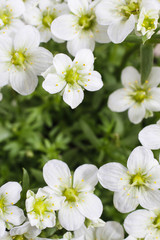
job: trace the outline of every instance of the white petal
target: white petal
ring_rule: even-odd
[[[83,193],[79,195],[80,200],[77,203],[77,207],[81,214],[87,218],[92,220],[100,218],[101,215],[103,210],[103,206],[101,200],[95,195],[91,193]]]
[[[129,119],[132,123],[137,124],[141,122],[145,116],[145,107],[141,104],[137,104],[133,106],[129,109],[128,114]]]
[[[32,26],[37,26],[41,24],[43,15],[42,14],[42,13],[38,7],[33,7],[35,8],[30,8],[26,10],[28,11],[25,11],[24,18],[27,24],[34,25]]]
[[[134,15],[131,15],[127,21],[117,21],[116,23],[112,24],[108,27],[108,35],[112,42],[115,43],[119,43],[123,42],[128,35],[132,32],[135,26],[135,19]]]
[[[76,26],[74,26],[77,19],[74,15],[70,14],[66,15],[64,15],[60,16],[53,21],[51,25],[51,30],[54,36],[55,36],[60,39],[65,40],[72,40],[77,34],[75,27]]]
[[[22,188],[20,184],[16,182],[9,182],[5,184],[0,188],[0,195],[3,194],[6,196],[7,203],[9,203],[6,205],[9,205],[17,203],[20,199],[20,194],[22,190]]]
[[[67,204],[67,205],[60,209],[59,214],[58,212],[58,216],[61,226],[62,224],[62,227],[69,231],[73,231],[79,229],[82,225],[84,222],[85,218],[77,209],[74,205]]]
[[[127,186],[125,190],[121,190],[120,192],[115,192],[114,195],[114,200],[113,198],[114,205],[117,210],[122,213],[127,213],[132,211],[136,209],[139,204],[137,197],[137,191],[135,187],[135,189],[133,188],[127,188]]]
[[[148,78],[149,84],[151,87],[157,87],[160,83],[160,67],[152,67],[151,73],[150,74]]]
[[[97,174],[98,170],[96,166],[89,164],[84,164],[80,166],[75,170],[73,181],[73,187],[77,189],[79,190],[77,191],[93,191],[93,190],[95,186],[98,182]]]
[[[12,236],[17,235],[21,235],[25,233],[29,230],[30,225],[29,222],[25,222],[23,225],[16,227],[12,228],[10,232],[11,237]]]
[[[37,47],[39,48],[35,48],[29,51],[28,52],[28,53],[30,56],[29,60],[31,61],[31,66],[33,69],[35,73],[35,74],[39,75],[43,72],[46,71],[47,68],[52,65],[53,59],[52,53],[46,49],[42,47]]]
[[[72,13],[73,12],[75,15],[82,16],[83,12],[84,14],[88,11],[89,3],[88,5],[88,0],[68,0],[68,5]]]
[[[67,84],[64,91],[63,96],[63,98],[64,102],[65,102],[73,109],[77,107],[83,100],[84,96],[84,93],[82,89],[79,85],[76,84],[72,86],[72,85]]]
[[[50,29],[49,28],[45,28],[42,26],[41,26],[37,28],[39,30],[40,36],[40,41],[43,42],[47,43],[52,37],[52,34]]]
[[[96,42],[101,43],[109,43],[111,40],[109,38],[107,31],[108,28],[105,26],[97,24],[94,30],[94,37]]]
[[[16,206],[10,206],[6,208],[8,209],[7,210],[4,214],[4,219],[7,220],[5,221],[10,223],[17,226],[18,225],[22,224],[25,220],[26,219],[24,215],[23,210]]]
[[[150,91],[151,96],[150,99],[146,99],[144,102],[144,104],[146,108],[147,109],[151,111],[160,111],[160,88],[152,88]]]
[[[89,31],[90,32],[83,32],[79,33],[75,38],[74,36],[74,39],[67,42],[67,48],[70,54],[71,53],[74,57],[78,51],[82,49],[87,49],[87,48],[91,50],[92,51],[94,50],[95,46],[95,40],[93,36],[93,33]]]
[[[31,68],[30,70],[28,66],[28,70],[27,68],[25,72],[24,70],[20,71],[12,72],[10,75],[10,83],[13,89],[22,95],[28,95],[34,92],[35,88],[36,88],[38,83],[38,79],[37,77],[32,70]]]
[[[56,189],[62,186],[64,188],[69,188],[71,183],[71,174],[69,169],[66,163],[63,162],[59,160],[49,160],[45,165],[43,169],[43,176],[45,181],[51,189]]]
[[[78,83],[86,89],[86,90],[91,91],[96,91],[102,88],[103,86],[103,82],[101,78],[101,75],[97,73],[99,72],[94,71],[91,71],[90,74],[90,75],[85,76],[83,80],[83,82],[78,81],[80,82]],[[85,79],[87,80],[84,80]]]
[[[144,238],[146,236],[147,232],[148,225],[149,225],[151,221],[152,213],[146,210],[138,210],[132,213],[127,216],[124,222],[124,226],[127,233],[137,238]]]
[[[9,73],[0,73],[0,88],[8,84],[9,80]]]
[[[141,83],[140,76],[139,72],[134,67],[130,66],[128,67],[126,67],[122,72],[121,78],[122,80],[122,85],[123,83],[124,87],[128,88],[132,85],[136,85],[134,84],[136,83],[140,84]]]
[[[122,227],[118,222],[113,221],[110,221],[106,222],[106,223],[104,227],[97,228],[96,235],[97,239],[108,239],[112,240],[117,239],[115,240],[120,240],[124,239],[124,231]]]
[[[4,237],[3,236],[5,233],[6,226],[4,221],[1,219],[0,220],[0,237]]]
[[[14,40],[14,46],[15,50],[24,49],[31,49],[39,46],[40,41],[40,37],[39,33],[37,29],[33,27],[28,25],[29,26],[26,26],[17,33]]]
[[[153,125],[150,125],[141,130],[139,134],[139,140],[141,143],[141,144],[150,149],[160,149],[160,125],[156,124],[151,124]]]
[[[11,12],[13,17],[20,17],[23,13],[25,10],[23,2],[19,0],[8,0],[7,3],[9,11]]]
[[[125,90],[127,89],[121,89],[114,91],[109,97],[108,102],[108,106],[112,111],[117,112],[121,112],[125,111],[130,107],[134,104],[133,103],[129,96],[128,95],[127,91]]]
[[[139,202],[142,207],[148,209],[152,210],[153,209],[159,208],[159,207],[160,191],[156,190],[148,189],[141,187],[139,190]]]
[[[85,71],[89,70],[87,71],[89,71],[93,69],[94,60],[94,56],[91,50],[89,49],[82,49],[78,51],[76,55],[73,63],[80,66],[80,67],[84,67]]]
[[[145,148],[145,147],[139,146],[141,147],[136,147],[131,153],[128,159],[127,164],[128,169],[131,174],[135,174],[139,172],[143,172],[145,174],[153,167],[155,166],[155,162],[154,157],[152,151]]]
[[[11,52],[13,47],[13,43],[12,38],[8,37],[0,36],[0,62],[3,63],[1,62],[6,62],[11,60],[10,52]]]
[[[66,83],[64,80],[57,75],[55,74],[48,74],[45,80],[42,85],[45,90],[51,94],[54,94],[59,92],[65,87]]]
[[[160,187],[160,177],[159,179],[160,173],[160,166],[158,161],[156,160],[154,161],[158,163],[148,172],[147,177],[149,177],[149,181],[147,185],[148,186],[153,190],[159,189]]]
[[[122,178],[123,179],[126,175],[127,170],[122,164],[118,163],[109,163],[104,165],[99,169],[98,174],[98,178],[100,182],[103,187],[112,191],[119,191],[122,187],[121,183],[120,183]]]
[[[70,57],[69,57],[65,54],[58,54],[54,57],[53,62],[54,66],[58,74],[63,76],[64,72],[68,69],[72,67],[72,61]]]

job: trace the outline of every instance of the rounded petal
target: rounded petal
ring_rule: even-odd
[[[152,149],[160,149],[160,125],[156,124],[151,124],[153,125],[150,125],[141,130],[138,137],[139,137],[139,142],[140,140],[141,144],[147,148]]]
[[[66,82],[57,75],[55,74],[48,74],[45,80],[42,85],[45,90],[51,94],[54,94],[59,92],[62,91],[63,87],[64,88],[66,84]]]
[[[112,110],[110,111],[119,112],[123,112],[127,110],[127,109],[133,105],[133,103],[129,96],[128,95],[127,91],[125,90],[127,89],[121,89],[117,90],[110,95],[108,101],[108,107]]]
[[[137,124],[141,122],[145,116],[145,112],[146,112],[144,105],[138,104],[137,104],[133,106],[129,109],[128,114],[129,119],[132,123]]]
[[[56,71],[58,74],[63,76],[64,72],[68,69],[72,67],[72,61],[70,57],[69,57],[65,54],[59,53],[61,54],[57,54],[53,59],[53,64],[56,70]]]
[[[16,182],[9,182],[5,184],[1,187],[0,188],[0,195],[2,194],[6,196],[7,204],[8,205],[12,205],[16,203],[20,200],[20,194],[22,190],[22,188],[20,184]]]
[[[78,51],[82,49],[87,49],[87,48],[91,50],[92,51],[94,50],[95,46],[95,41],[93,37],[93,33],[89,32],[83,33],[82,32],[78,34],[74,39],[67,42],[67,48],[70,54],[72,54],[74,57]]]
[[[82,16],[82,14],[87,12],[89,7],[88,0],[68,0],[68,4],[69,8],[71,11],[71,12],[75,14],[75,15]]]
[[[158,210],[159,206],[160,192],[159,190],[154,190],[147,188],[147,189],[142,187],[142,188],[139,189],[139,204],[144,208],[148,209],[153,210],[157,208]]]
[[[38,7],[33,7],[35,8],[28,8],[26,12],[25,10],[24,16],[25,22],[28,24],[36,26],[40,25],[42,21],[42,17],[43,17],[42,13]]]
[[[1,219],[0,220],[0,237],[3,237],[5,233],[6,226],[4,221]]]
[[[71,183],[71,174],[69,169],[66,163],[59,160],[49,160],[45,165],[43,169],[43,175],[44,179],[48,186],[54,190],[55,188],[55,190],[61,187],[64,188],[69,188]]]
[[[152,220],[151,221],[151,217],[153,217],[151,212],[143,209],[144,210],[138,210],[132,213],[127,216],[124,222],[124,227],[127,233],[133,236],[133,237],[140,238],[145,238],[145,237],[147,233],[147,229]]]
[[[150,97],[148,100],[147,98],[145,102],[144,100],[144,104],[147,110],[148,109],[150,111],[160,111],[160,88],[152,88],[150,91],[151,96]]]
[[[126,175],[127,170],[122,164],[118,163],[107,163],[100,168],[98,172],[98,179],[101,184],[104,188],[109,189],[111,191],[118,191],[122,188],[123,184],[123,181],[121,184],[121,179],[123,179]]]
[[[157,87],[160,83],[160,76],[159,78],[160,74],[160,67],[152,67],[151,73],[150,74],[148,78],[149,84],[151,87]]]
[[[8,37],[9,36],[3,37],[5,36],[0,36],[0,60],[1,64],[3,62],[7,62],[11,60],[11,57],[9,53],[11,52],[13,47],[13,43],[12,38]]]
[[[128,88],[136,83],[140,84],[141,82],[140,75],[138,71],[134,67],[130,66],[128,67],[127,67],[122,71],[121,80],[122,78],[122,83],[126,89],[127,88]]]
[[[60,223],[62,226],[64,228],[69,231],[73,231],[79,229],[82,225],[84,223],[85,217],[78,211],[76,207],[69,204],[65,204],[67,205],[62,208],[61,208],[58,214],[58,216]]]
[[[148,173],[148,172],[151,168],[155,166],[155,160],[152,151],[147,149],[147,148],[140,146],[138,147],[136,147],[131,153],[128,159],[127,164],[128,169],[131,174],[135,174],[141,171],[142,172],[145,174]]]
[[[0,73],[0,88],[8,84],[9,80],[9,73],[7,72],[8,73],[4,72],[6,73]]]
[[[137,197],[137,191],[135,187],[135,189],[131,187],[132,188],[125,188],[125,191],[124,189],[119,192],[115,192],[114,195],[114,200],[113,198],[114,205],[117,210],[122,213],[127,213],[132,211],[136,209],[139,204]]]
[[[38,83],[38,79],[34,72],[28,67],[29,68],[25,70],[27,71],[21,70],[23,71],[13,71],[10,75],[10,83],[13,89],[19,93],[19,94],[24,95],[28,95],[34,92],[35,88],[36,88]]]
[[[23,2],[20,0],[8,0],[7,3],[9,9],[12,13],[12,16],[15,17],[19,17],[23,14],[25,10]]]
[[[77,207],[81,214],[87,218],[92,220],[100,218],[101,215],[103,210],[103,206],[101,200],[95,195],[91,193],[83,193],[79,195],[80,200],[77,203]]]
[[[76,55],[73,63],[80,66],[80,67],[84,67],[85,71],[89,71],[93,69],[94,60],[94,56],[91,50],[89,49],[82,49],[78,51]]]
[[[7,212],[4,213],[4,217],[5,221],[17,226],[18,225],[22,224],[25,220],[27,218],[25,218],[23,210],[16,206],[11,206],[7,207]]]
[[[31,26],[27,25],[28,26],[24,26],[23,29],[20,30],[15,36],[14,42],[14,46],[15,50],[24,49],[31,49],[39,46],[40,42],[40,37],[39,33],[37,29]]]
[[[84,93],[82,89],[79,85],[76,85],[76,84],[72,86],[72,85],[67,84],[64,91],[63,96],[63,98],[64,102],[65,102],[73,109],[77,107],[83,100],[84,96]]]
[[[128,35],[132,32],[135,26],[135,19],[134,15],[131,15],[127,21],[118,21],[115,23],[111,24],[108,28],[108,35],[112,42],[115,43],[119,43],[123,42]]]
[[[91,164],[83,164],[76,169],[74,173],[73,183],[73,187],[77,189],[79,190],[77,191],[93,191],[93,190],[95,186],[98,182],[97,174],[98,170],[97,167]]]
[[[82,81],[80,82],[79,80],[79,84],[85,88],[86,90],[91,91],[96,91],[102,88],[103,86],[103,82],[101,76],[98,72],[94,71],[92,71],[91,70],[90,75],[85,76],[82,83]]]
[[[74,25],[77,20],[77,19],[74,15],[70,14],[67,14],[60,16],[53,21],[51,25],[51,30],[54,36],[55,36],[60,39],[70,41],[68,40],[72,40],[77,34],[76,30]]]
[[[96,42],[101,43],[107,43],[111,42],[111,41],[108,35],[107,30],[108,28],[105,26],[97,24],[94,30],[94,37]]]

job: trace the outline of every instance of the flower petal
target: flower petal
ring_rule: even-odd
[[[72,86],[72,85],[67,84],[64,91],[63,96],[63,98],[64,102],[65,102],[73,109],[77,107],[83,100],[84,96],[84,93],[82,89],[78,84],[76,86],[76,84]]]
[[[158,208],[159,208],[160,191],[158,190],[154,190],[147,188],[148,189],[141,187],[139,190],[139,202],[142,207],[148,209],[152,210]]]
[[[141,130],[138,137],[139,137],[139,142],[140,140],[141,144],[147,148],[152,149],[160,149],[160,125],[156,124],[151,124],[153,125],[150,125],[146,127]]]
[[[16,206],[9,206],[8,208],[7,206],[7,210],[8,211],[4,212],[4,217],[5,221],[17,226],[18,225],[22,224],[25,220],[27,218],[25,218],[23,210]]]
[[[125,90],[127,89],[120,89],[115,91],[109,96],[108,103],[108,107],[112,110],[110,111],[119,112],[123,112],[127,110],[127,109],[133,105],[133,103],[129,96],[128,95],[127,91]]]
[[[17,203],[20,199],[20,194],[22,190],[22,188],[20,184],[16,182],[9,182],[5,184],[1,187],[0,188],[0,195],[2,194],[6,196],[7,203],[9,203],[6,205],[9,205]]]
[[[145,100],[144,103],[144,104],[147,110],[148,109],[150,111],[160,111],[160,88],[152,88],[150,91],[151,96],[150,97],[150,98]]]
[[[91,50],[89,49],[82,49],[78,51],[73,62],[75,64],[81,67],[84,67],[85,71],[89,71],[93,69],[94,60],[94,56]]]
[[[150,74],[148,78],[149,84],[151,87],[157,87],[160,83],[160,76],[159,78],[160,74],[160,67],[152,67],[151,73]]]
[[[60,54],[62,53],[58,54],[53,58],[53,64],[58,74],[63,76],[64,73],[67,69],[72,67],[72,62],[71,58],[66,55],[67,54]]]
[[[0,237],[3,237],[5,233],[6,226],[4,221],[1,219],[0,220]]]
[[[0,88],[8,84],[9,80],[9,73],[7,72],[8,73],[4,72],[6,73],[0,73]]]
[[[89,7],[88,0],[68,0],[68,5],[72,13],[76,14],[74,15],[82,16],[83,12],[85,14],[88,10]]]
[[[122,164],[118,163],[107,163],[100,168],[98,172],[98,179],[101,184],[104,188],[109,189],[111,191],[118,191],[123,187],[123,183],[121,183],[121,179],[122,179],[126,176],[127,168],[125,168]]]
[[[145,116],[145,108],[143,104],[137,104],[133,106],[129,109],[128,114],[129,119],[132,123],[137,124],[141,122]]]
[[[131,85],[135,85],[135,83],[141,84],[141,81],[139,72],[134,67],[130,66],[128,67],[126,67],[122,72],[121,78],[122,80],[122,84],[123,84],[125,88],[129,88]]]
[[[55,74],[48,74],[45,80],[42,85],[45,90],[51,94],[54,94],[59,92],[62,91],[63,88],[65,87],[66,83],[64,80],[57,75]]]
[[[94,34],[94,37],[96,42],[101,43],[107,43],[111,42],[111,41],[108,35],[107,30],[108,28],[105,26],[97,24],[95,27],[94,32],[93,30]]]
[[[23,2],[20,0],[8,0],[7,3],[8,8],[10,12],[11,12],[13,17],[19,17],[23,14],[25,10]]]
[[[77,191],[93,191],[93,190],[95,186],[98,182],[97,174],[98,170],[97,167],[91,164],[83,164],[76,169],[74,173],[73,183],[73,187],[77,189],[79,190]]]

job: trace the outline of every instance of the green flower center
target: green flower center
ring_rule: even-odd
[[[12,55],[12,59],[11,60],[12,64],[22,66],[24,64],[25,60],[25,55],[21,52],[14,52]]]
[[[3,22],[4,26],[11,24],[10,23],[11,15],[9,11],[10,10],[3,10],[5,11],[0,11],[0,18]]]
[[[76,189],[72,188],[68,188],[63,192],[63,196],[65,196],[67,201],[70,202],[76,202],[78,197],[78,193]]]
[[[13,236],[12,239],[15,240],[27,240],[27,238],[26,238],[22,235],[16,235],[18,236]]]
[[[156,227],[156,228],[160,230],[160,215],[156,217],[153,223]]]
[[[84,15],[79,18],[79,23],[78,21],[79,26],[83,28],[85,30],[87,30],[93,28],[95,24],[95,18],[97,18],[93,15]]]
[[[76,83],[74,82],[77,82],[79,79],[79,72],[78,74],[77,69],[70,69],[66,71],[65,80],[67,83],[72,85]]]
[[[130,0],[126,1],[127,3],[128,4],[120,7],[120,11],[121,15],[126,16],[124,17],[129,18],[132,14],[134,15],[138,15],[139,13],[139,4],[135,2],[133,2]]]
[[[130,184],[134,184],[136,186],[140,186],[144,185],[146,181],[145,176],[140,174],[140,173],[137,174],[132,176],[130,182]]]
[[[154,23],[155,19],[151,18],[148,18],[150,17],[146,15],[143,21],[142,26],[147,30],[155,29],[155,24]]]
[[[47,204],[41,199],[40,199],[36,200],[36,201],[33,208],[34,208],[34,212],[39,215],[42,214],[43,215],[47,210]]]
[[[6,200],[4,196],[2,196],[4,195],[0,196],[0,213],[3,212],[4,212],[5,207],[6,203],[5,205]]]
[[[52,13],[51,15],[49,12],[45,12],[43,15],[43,17],[42,22],[45,27],[50,28],[51,24],[56,17],[55,14]]]
[[[133,98],[136,102],[140,103],[144,101],[144,100],[147,96],[147,92],[145,90],[141,89],[139,90],[137,90],[134,95]]]

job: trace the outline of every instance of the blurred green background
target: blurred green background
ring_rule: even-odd
[[[65,161],[73,172],[80,164],[89,163],[94,164],[99,167],[108,162],[119,162],[125,165],[128,157],[133,148],[139,145],[138,136],[139,131],[145,126],[151,123],[155,123],[160,117],[158,112],[151,118],[143,121],[141,124],[135,125],[129,122],[127,112],[123,113],[114,113],[109,110],[107,106],[107,101],[109,94],[122,86],[120,80],[120,75],[123,68],[130,65],[136,67],[139,71],[140,65],[140,44],[124,43],[120,45],[110,44],[106,44],[96,45],[95,56],[95,69],[101,73],[103,78],[104,86],[99,92],[89,92],[85,91],[85,98],[81,105],[72,111],[69,106],[65,104],[59,94],[51,95],[42,88],[43,77],[39,77],[39,86],[33,94],[25,97],[18,94],[9,87],[2,88],[3,100],[0,104],[0,185],[8,181],[22,181],[22,167],[28,171],[30,177],[31,189],[45,186],[42,175],[42,168],[47,161],[53,159],[59,159]],[[102,200],[104,207],[103,220],[115,220],[122,223],[125,216],[114,209],[112,199],[114,193],[103,189],[99,184],[96,189],[96,193]],[[57,44],[52,41],[42,45],[50,50],[54,55],[60,52],[67,53],[65,44]],[[160,60],[154,59],[156,65],[160,65]],[[158,152],[154,153],[158,156]]]

